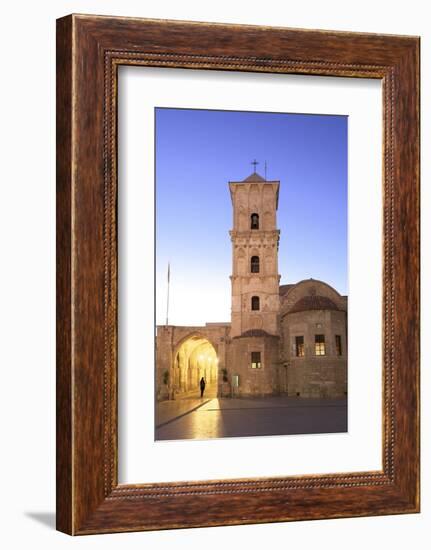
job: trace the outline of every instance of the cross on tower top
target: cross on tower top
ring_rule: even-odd
[[[256,173],[256,167],[259,163],[259,162],[255,160],[250,163],[254,166],[254,173]]]

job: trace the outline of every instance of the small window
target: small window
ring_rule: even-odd
[[[305,355],[304,342],[304,336],[296,336],[295,340],[296,356],[299,357],[304,357]]]
[[[315,355],[318,356],[323,356],[326,354],[325,345],[325,336],[321,334],[319,335],[315,335]]]
[[[257,213],[253,213],[251,216],[251,229],[254,230],[259,229],[259,216]]]
[[[261,352],[251,352],[251,368],[254,369],[260,369],[261,367]]]
[[[251,259],[251,273],[259,273],[260,269],[260,261],[258,256],[252,256]]]
[[[260,300],[258,296],[253,296],[251,299],[251,308],[253,311],[257,311],[260,310]]]
[[[342,354],[342,350],[341,335],[335,335],[336,354],[337,356],[341,356]]]

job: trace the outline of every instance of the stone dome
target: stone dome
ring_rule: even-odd
[[[329,298],[324,296],[316,295],[309,295],[301,298],[297,301],[287,313],[293,313],[312,310],[337,310],[339,309],[335,303]]]
[[[234,339],[236,338],[253,337],[279,337],[276,335],[270,334],[267,332],[261,329],[251,329],[244,332],[240,335],[239,336],[235,336]]]

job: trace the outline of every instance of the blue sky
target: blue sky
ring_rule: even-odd
[[[171,264],[171,278],[169,323],[190,325],[230,320],[231,241],[228,232],[232,227],[232,211],[228,181],[241,181],[254,171],[251,161],[258,160],[257,172],[264,176],[264,162],[267,161],[267,180],[280,180],[280,192],[277,219],[280,231],[279,266],[282,284],[293,283],[309,277],[326,281],[344,295],[347,291],[347,116],[341,116],[156,108],[156,324],[166,323],[167,263]]]

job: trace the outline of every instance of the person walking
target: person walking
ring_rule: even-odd
[[[204,378],[202,377],[200,381],[200,385],[201,397],[202,398],[204,393],[205,387],[206,386]]]

